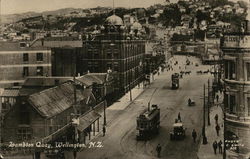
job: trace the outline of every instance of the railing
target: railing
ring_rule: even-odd
[[[231,120],[233,120],[239,122],[250,122],[250,117],[242,117],[232,114],[226,113],[226,119]]]

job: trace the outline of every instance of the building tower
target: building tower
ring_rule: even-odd
[[[250,92],[250,8],[248,2],[248,14],[246,19],[242,25],[240,32],[232,32],[224,34],[222,41],[221,48],[224,54],[223,56],[224,66],[224,82],[225,86],[224,97],[225,124],[225,129],[224,134],[226,146],[226,154],[227,158],[248,159],[250,156]]]

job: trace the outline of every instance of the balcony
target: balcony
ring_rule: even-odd
[[[229,49],[234,48],[249,48],[250,50],[249,42],[250,44],[250,35],[248,34],[227,34],[224,36],[224,40],[222,46],[222,47],[226,49],[229,48]]]
[[[249,124],[250,124],[250,117],[241,117],[234,114],[232,114],[226,113],[226,120],[240,123]]]

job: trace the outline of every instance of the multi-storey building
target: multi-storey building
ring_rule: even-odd
[[[68,37],[54,38],[56,37],[51,38],[45,37],[47,38],[42,38],[34,41],[31,45],[37,47],[47,47],[51,49],[51,60],[52,76],[66,76],[81,75],[85,73],[87,73],[82,71],[82,63],[81,65],[82,60],[81,59],[83,55],[83,44],[81,39],[73,37]]]
[[[129,28],[124,25],[122,19],[116,15],[112,15],[106,19],[104,26],[101,29],[101,33],[95,36],[84,41],[84,55],[82,59],[82,64],[83,71],[96,72],[106,72],[110,70],[117,72],[117,79],[116,90],[122,94],[126,92],[131,88],[141,82],[144,78],[143,67],[145,52],[145,40],[142,40],[142,35],[141,31],[142,27],[136,22]]]
[[[22,42],[1,42],[0,45],[0,87],[10,87],[10,86],[22,84],[27,76],[50,76],[51,74],[51,50],[45,47],[29,47],[26,43]]]
[[[224,54],[223,56],[224,66],[224,76],[225,90],[224,94],[225,128],[225,138],[228,158],[234,158],[231,156],[235,156],[239,159],[246,158],[250,157],[250,137],[249,139],[250,133],[250,24],[247,20],[241,32],[235,33],[230,33],[224,34],[221,47]]]

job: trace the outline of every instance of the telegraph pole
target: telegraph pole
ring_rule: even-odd
[[[205,107],[206,103],[205,100],[206,102],[205,95],[205,90],[206,92],[205,87],[205,83],[204,85],[204,96],[203,109],[203,127],[202,131],[203,139],[203,143],[204,145],[207,144],[207,140],[205,132]]]
[[[223,123],[224,126],[223,132],[224,131],[223,137],[224,139],[223,152],[223,159],[226,159],[226,140],[225,136],[226,132],[226,115],[225,110],[225,106],[224,104],[224,109],[223,113],[224,117],[223,116],[224,125]]]
[[[210,103],[211,105],[210,98],[210,82],[208,78],[208,100],[207,104],[208,108],[208,126],[212,125],[210,123]]]

